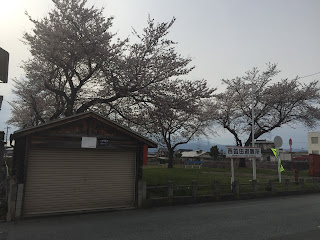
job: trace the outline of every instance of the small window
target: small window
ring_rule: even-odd
[[[319,154],[319,151],[317,150],[312,150],[312,154]]]
[[[318,144],[318,137],[311,137],[311,143],[314,144]]]

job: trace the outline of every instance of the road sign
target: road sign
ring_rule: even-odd
[[[280,136],[276,136],[274,139],[274,143],[276,148],[277,148],[281,147],[283,142],[281,137]]]
[[[0,47],[0,83],[7,83],[8,81],[8,75],[9,57],[9,53]]]
[[[289,142],[290,148],[292,145],[292,139],[290,137]]]
[[[247,147],[231,146],[227,146],[226,149],[226,157],[229,158],[260,158],[261,156],[261,148],[257,147]]]

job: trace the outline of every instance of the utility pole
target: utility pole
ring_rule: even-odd
[[[9,57],[9,53],[0,47],[0,83],[7,83],[8,81],[8,75]],[[0,131],[0,167],[2,167],[4,154],[4,132],[2,131]],[[1,108],[3,100],[3,96],[0,96],[0,111],[1,109]]]
[[[8,131],[10,128],[8,125],[6,128],[6,144],[8,140]]]
[[[252,78],[252,97],[251,95],[252,99],[251,98],[252,102],[252,131],[251,129],[252,133],[252,147],[254,147],[254,90],[255,92],[254,85],[254,78]],[[256,180],[256,158],[253,158],[252,160],[253,176],[253,180]]]

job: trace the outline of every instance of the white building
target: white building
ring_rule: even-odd
[[[320,150],[320,132],[308,132],[308,153],[311,154],[319,154]]]
[[[195,150],[197,151],[192,151],[182,152],[182,157],[181,157],[183,161],[201,161],[208,160],[212,160],[214,159],[210,156],[209,152],[207,152],[200,150]]]

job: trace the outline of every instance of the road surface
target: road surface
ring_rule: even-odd
[[[320,239],[320,194],[307,195],[236,201],[200,204],[192,205],[130,210],[62,216],[29,219],[15,222],[0,224],[0,240],[15,240],[72,240],[104,240],[109,239],[122,240],[146,240],[164,240],[179,239],[206,240],[221,239],[225,240],[238,239],[271,239],[275,240],[284,239],[288,240],[305,239],[309,240]]]

